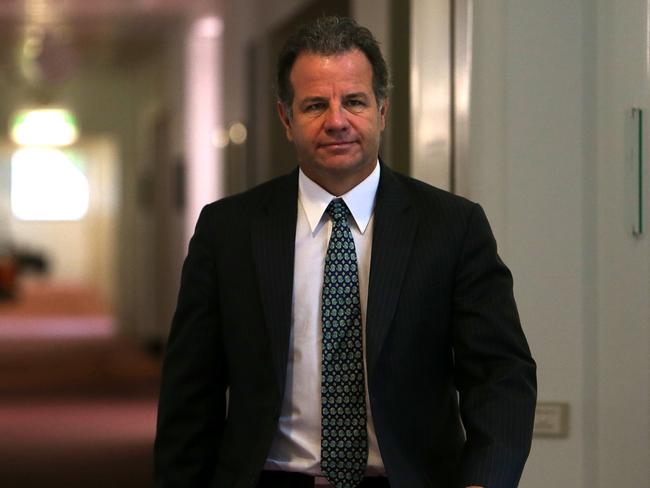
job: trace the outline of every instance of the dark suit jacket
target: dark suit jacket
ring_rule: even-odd
[[[535,401],[535,365],[520,326],[513,295],[511,275],[497,255],[496,245],[482,208],[473,203],[382,167],[376,202],[366,323],[369,397],[381,454],[392,488],[453,487],[474,484],[495,488],[516,486],[529,451]],[[183,270],[179,297],[164,362],[155,453],[157,487],[254,487],[274,437],[283,397],[291,321],[295,230],[297,214],[297,171],[250,190],[205,206],[198,221]]]

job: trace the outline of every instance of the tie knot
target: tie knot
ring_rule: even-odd
[[[326,211],[331,217],[335,222],[346,221],[347,223],[347,218],[350,214],[350,210],[345,203],[340,197],[335,199],[331,200],[326,210]]]

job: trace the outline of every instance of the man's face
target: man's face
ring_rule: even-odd
[[[387,100],[379,107],[372,88],[372,68],[367,58],[360,50],[354,49],[344,53],[327,56],[310,53],[302,53],[297,57],[290,74],[294,94],[291,116],[280,103],[278,108],[288,139],[295,144],[299,164],[305,174],[331,193],[338,195],[346,192],[367,177],[374,169],[377,159],[381,132],[384,128],[387,109]]]

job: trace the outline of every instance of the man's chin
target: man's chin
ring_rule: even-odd
[[[317,161],[317,165],[322,168],[325,169],[337,171],[354,171],[369,165],[369,163],[364,159],[363,154],[346,152],[339,154],[330,154],[322,157]]]
[[[307,164],[300,163],[301,168],[307,177],[331,193],[339,196],[345,193],[358,184],[371,174],[375,167],[376,159],[371,161],[363,159],[337,158],[326,158],[328,159],[313,161]]]
[[[351,158],[337,157],[335,158],[328,158],[319,162],[317,166],[319,171],[323,173],[328,173],[331,175],[340,175],[340,177],[344,177],[355,174],[361,174],[366,175],[371,173],[374,168],[374,163],[376,160],[370,162],[360,158]]]
[[[340,175],[342,178],[346,175],[357,173],[364,172],[365,165],[356,161],[335,161],[329,160],[318,166],[323,173],[328,173],[332,175]]]

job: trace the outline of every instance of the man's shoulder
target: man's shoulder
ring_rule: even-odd
[[[414,212],[421,229],[426,230],[422,235],[430,236],[438,240],[444,235],[451,236],[456,243],[470,232],[486,235],[491,235],[490,226],[485,213],[481,206],[467,198],[439,188],[409,176],[390,171],[388,175],[391,182],[387,185],[393,188],[390,193],[400,195],[400,201],[405,201],[409,211]]]
[[[390,169],[386,169],[387,180],[391,181],[391,184],[399,188],[403,193],[415,207],[430,210],[433,208],[464,212],[472,210],[477,204],[465,197],[440,188],[415,178]]]
[[[295,171],[288,174],[277,177],[255,186],[245,191],[228,196],[215,201],[205,206],[204,211],[215,216],[228,217],[236,217],[240,219],[256,215],[279,196],[285,196],[294,192],[297,196],[297,172]]]

